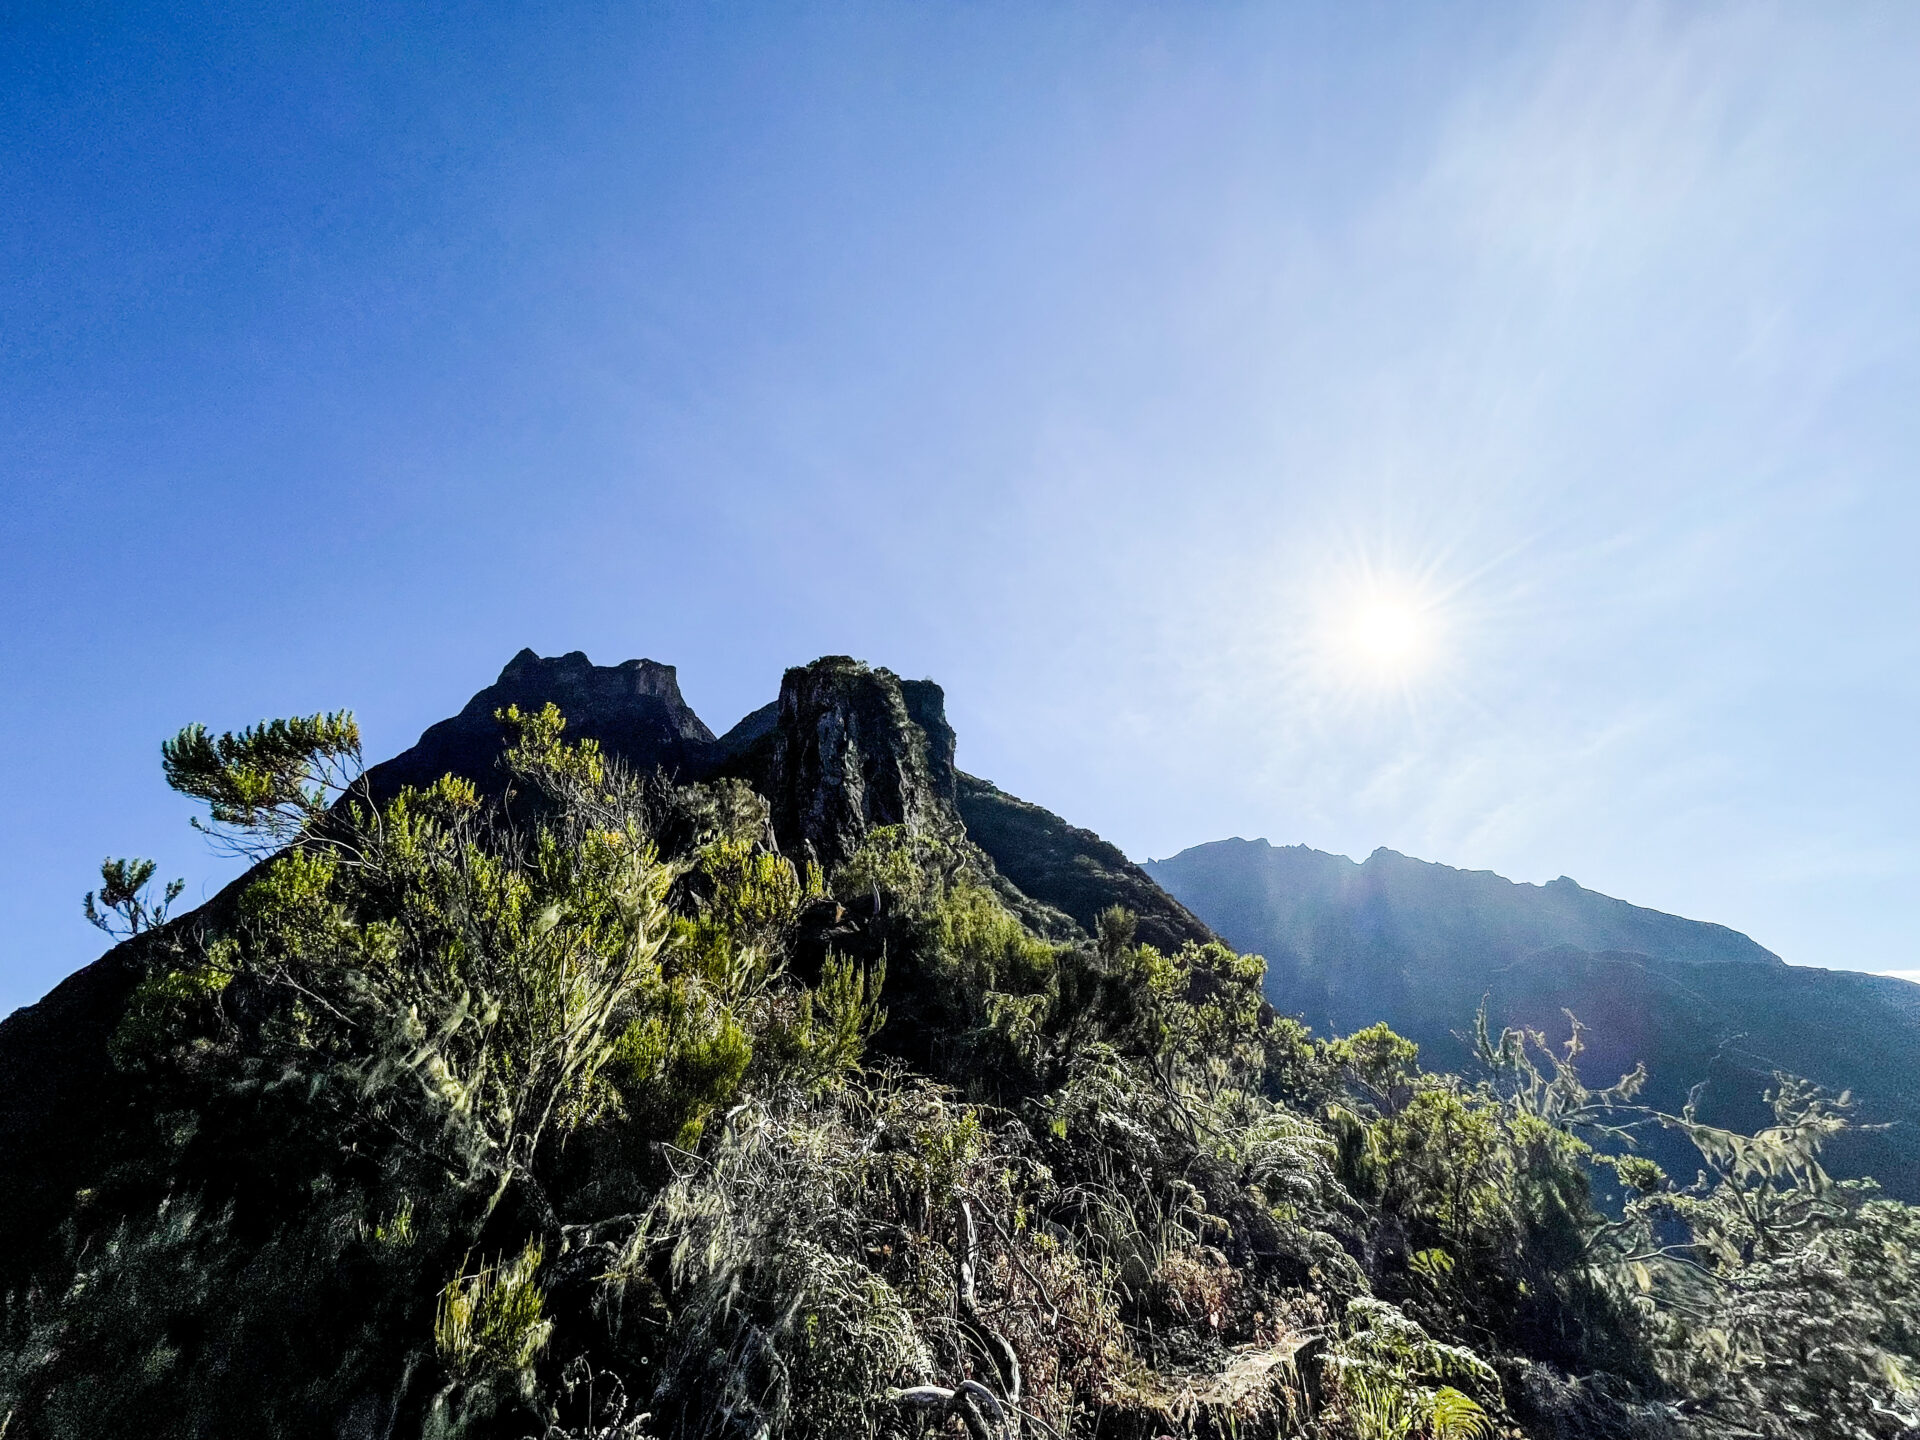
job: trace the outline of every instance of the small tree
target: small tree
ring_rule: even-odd
[[[266,722],[214,738],[202,724],[191,724],[162,745],[163,772],[171,788],[208,804],[209,819],[192,823],[229,852],[257,858],[276,851],[311,829],[358,778],[362,770],[361,734],[352,712],[340,711]]]
[[[185,881],[177,878],[166,885],[163,898],[157,902],[146,900],[142,894],[157,869],[156,862],[149,859],[104,859],[101,868],[102,888],[87,893],[83,901],[83,912],[90,923],[112,936],[124,939],[157,928],[165,923],[171,906],[184,889]]]

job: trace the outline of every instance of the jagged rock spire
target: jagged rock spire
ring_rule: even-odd
[[[953,733],[944,720],[944,696],[932,682],[912,682],[912,696],[894,673],[837,655],[786,671],[780,692],[777,737],[764,775],[775,831],[784,851],[807,854],[830,866],[849,856],[872,825],[901,825],[912,831],[958,836],[965,833],[953,804]]]

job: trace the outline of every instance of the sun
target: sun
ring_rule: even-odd
[[[1289,642],[1300,682],[1328,703],[1367,712],[1381,706],[1421,708],[1428,699],[1455,692],[1471,618],[1463,595],[1474,579],[1449,576],[1440,557],[1380,555],[1357,544],[1331,547],[1293,577],[1300,621]]]
[[[1430,622],[1416,605],[1397,598],[1383,598],[1362,602],[1350,617],[1347,638],[1355,659],[1366,668],[1383,672],[1404,673],[1420,664],[1429,650],[1432,638]]]
[[[1413,589],[1373,584],[1349,595],[1332,613],[1325,638],[1330,657],[1350,679],[1367,686],[1405,686],[1435,664],[1441,643],[1437,607]]]

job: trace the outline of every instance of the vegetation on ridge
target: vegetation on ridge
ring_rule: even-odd
[[[1321,1039],[1262,1001],[1263,962],[1214,943],[1155,949],[1116,908],[1080,943],[1029,933],[951,839],[880,826],[828,874],[769,850],[766,802],[738,780],[686,786],[632,773],[566,733],[553,707],[503,711],[511,786],[497,805],[454,776],[376,806],[351,783],[359,744],[349,716],[319,716],[215,738],[192,728],[166,747],[167,774],[236,846],[266,856],[234,903],[171,920],[138,898],[152,867],[108,867],[101,904],[124,916],[145,967],[112,1046],[138,1104],[57,1237],[19,1237],[38,1269],[0,1315],[0,1432],[10,1440],[104,1435],[437,1437],[852,1436],[1304,1435],[1340,1440],[1505,1436],[1898,1436],[1920,1427],[1917,1212],[1822,1171],[1820,1147],[1846,1125],[1846,1104],[1782,1078],[1770,1128],[1749,1136],[1637,1108],[1638,1074],[1597,1093],[1540,1036],[1478,1034],[1478,1079],[1423,1073],[1415,1046],[1384,1027]],[[1659,1124],[1689,1137],[1702,1163],[1692,1184],[1591,1142]],[[1629,1193],[1620,1210],[1596,1205],[1597,1179]]]

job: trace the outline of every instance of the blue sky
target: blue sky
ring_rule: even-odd
[[[1891,6],[900,5],[12,7],[0,25],[0,799],[0,1011],[33,998],[101,948],[77,908],[103,854],[151,854],[198,899],[226,877],[159,780],[157,742],[180,726],[351,705],[379,756],[457,708],[521,646],[677,663],[687,697],[717,730],[773,695],[783,666],[842,651],[946,684],[965,766],[1149,856],[1234,833],[1363,855],[1377,846],[1538,882],[1563,874],[1626,899],[1736,926],[1797,963],[1920,972],[1919,564],[1920,10]],[[1384,604],[1417,632],[1393,666],[1355,664],[1353,622]]]

